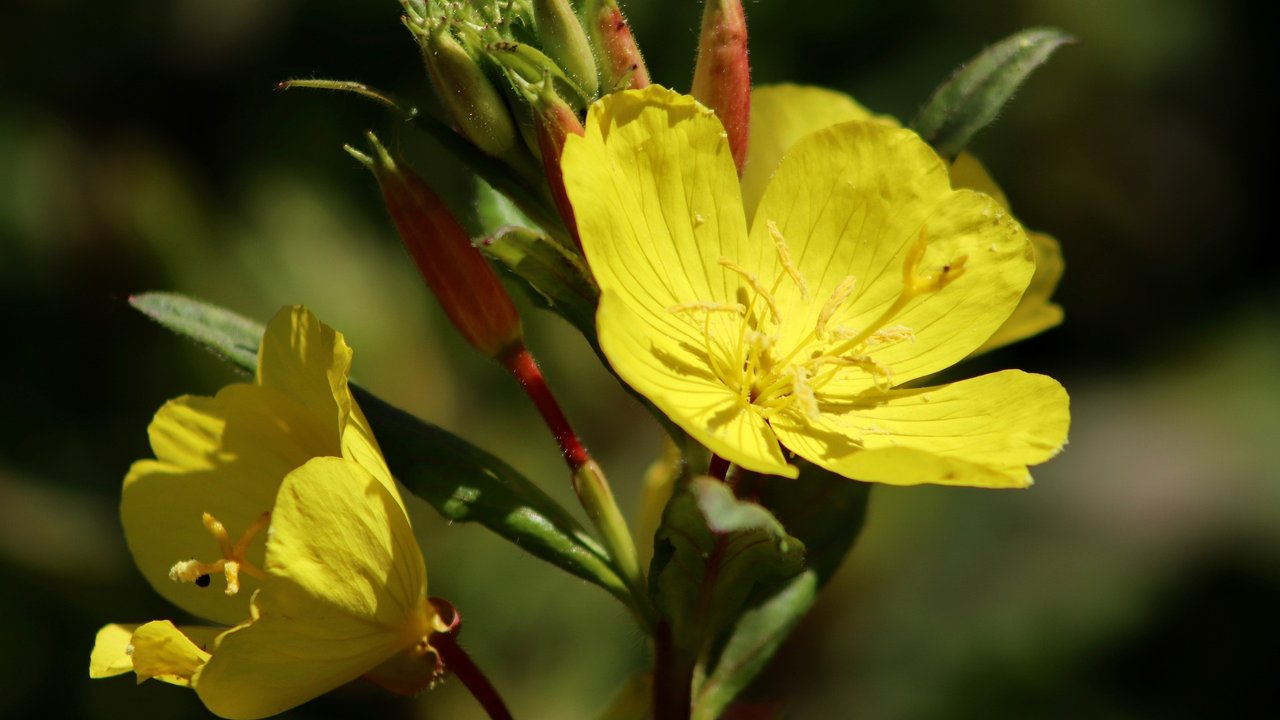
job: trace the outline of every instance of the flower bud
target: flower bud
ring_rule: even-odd
[[[439,21],[430,27],[427,20],[410,16],[406,18],[406,24],[417,37],[429,76],[459,131],[478,148],[489,155],[500,158],[509,154],[516,146],[517,138],[515,123],[501,95],[466,48],[451,35],[447,22]]]
[[[706,0],[700,37],[698,54],[691,95],[715,111],[724,126],[735,162],[740,175],[744,166],[748,149],[750,102],[750,73],[748,60],[747,31],[741,0]]]
[[[583,14],[593,48],[599,60],[599,70],[602,89],[605,93],[623,89],[639,89],[650,85],[650,77],[638,46],[624,17],[615,0],[585,0]]]
[[[585,31],[567,0],[533,0],[533,10],[539,38],[546,54],[558,63],[581,88],[588,97],[594,96],[598,89],[596,64]]]
[[[528,88],[526,92],[537,93],[530,98],[530,104],[533,110],[538,147],[549,189],[556,207],[576,244],[580,247],[573,209],[565,190],[562,170],[560,162],[567,136],[571,134],[580,136],[584,134],[583,126],[574,110],[555,93],[553,86],[549,81],[544,81],[541,86]]]
[[[424,279],[451,321],[469,343],[484,355],[500,360],[523,345],[520,319],[508,294],[495,273],[471,241],[469,236],[438,196],[418,177],[399,166],[374,135],[368,134],[375,154],[369,156],[348,147],[348,151],[370,169],[377,178],[389,212],[405,245]]]

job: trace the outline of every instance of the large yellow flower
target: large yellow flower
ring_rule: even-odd
[[[375,440],[347,385],[352,353],[342,337],[302,307],[284,308],[269,324],[261,346],[256,383],[226,386],[214,398],[187,396],[164,405],[149,428],[155,459],[135,462],[124,482],[121,510],[127,541],[142,573],[160,593],[185,610],[218,626],[176,626],[168,621],[104,627],[98,635],[90,666],[90,676],[103,677],[133,670],[141,681],[150,677],[192,687],[212,712],[227,718],[259,718],[278,713],[368,673],[403,691],[428,682],[436,666],[419,660],[428,653],[427,636],[444,627],[428,599],[425,566],[400,497]],[[404,674],[403,662],[415,660],[420,672]]]
[[[852,479],[898,484],[939,483],[994,487],[1023,487],[1031,481],[1027,468],[1059,452],[1069,423],[1066,393],[1055,380],[1012,370],[936,387],[912,388],[903,385],[948,367],[979,348],[1009,318],[1036,269],[1030,243],[1020,227],[990,195],[951,188],[946,165],[916,134],[876,121],[842,123],[807,134],[790,147],[764,190],[750,225],[724,132],[712,113],[689,98],[655,87],[608,96],[590,108],[584,137],[570,139],[562,162],[585,253],[602,293],[597,319],[601,348],[619,375],[710,450],[748,470],[795,476],[782,448]]]
[[[750,152],[742,179],[743,197],[749,220],[753,215],[770,178],[786,153],[797,141],[808,134],[842,122],[875,120],[897,128],[900,124],[891,116],[875,115],[846,95],[820,87],[791,85],[755,87],[752,92]],[[1035,274],[1012,314],[975,353],[981,353],[1034,335],[1062,323],[1063,309],[1049,300],[1065,269],[1058,240],[1044,233],[1026,231],[1035,257]],[[961,152],[950,166],[951,183],[954,188],[975,190],[991,196],[1008,212],[1008,200],[983,166],[973,155]]]

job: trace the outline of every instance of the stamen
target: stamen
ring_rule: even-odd
[[[774,322],[780,325],[781,319],[777,304],[771,293],[766,290],[757,276],[739,265],[726,258],[722,257],[718,261],[720,265],[742,277],[768,305]]]
[[[856,285],[856,277],[847,275],[838,286],[831,297],[824,306],[817,320],[816,329],[816,336],[819,340],[824,338],[826,331],[825,327],[840,306],[852,293]]]
[[[884,328],[877,331],[867,338],[866,343],[868,346],[877,345],[882,345],[905,340],[914,344],[916,337],[912,328],[900,324]]]
[[[710,313],[723,312],[732,312],[745,316],[746,308],[738,303],[717,303],[693,301],[670,306],[665,310],[674,314],[694,314],[700,312]]]
[[[262,513],[233,544],[224,525],[207,512],[202,514],[202,523],[218,543],[221,556],[218,560],[208,563],[193,559],[179,561],[170,568],[169,577],[176,582],[191,582],[202,588],[210,584],[210,575],[222,572],[226,581],[226,595],[236,595],[240,589],[240,571],[260,580],[265,579],[265,573],[246,559],[249,547],[255,537],[268,527],[271,516],[269,512]]]
[[[818,403],[813,389],[808,382],[808,372],[803,366],[791,365],[793,398],[810,419],[817,420],[820,414]]]
[[[800,291],[803,300],[808,302],[809,296],[807,282],[792,261],[789,248],[783,235],[774,220],[767,220],[766,225],[774,242],[780,262],[787,273],[795,283]]]

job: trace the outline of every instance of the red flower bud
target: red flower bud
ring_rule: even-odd
[[[638,46],[624,17],[615,0],[587,0],[584,5],[583,15],[592,44],[599,61],[602,94],[621,89],[639,89],[650,85],[650,77]]]
[[[367,166],[377,178],[389,213],[404,243],[426,283],[451,321],[469,343],[484,355],[501,360],[523,347],[521,323],[511,299],[492,268],[471,241],[470,237],[441,200],[420,178],[398,165],[374,135],[369,133],[375,154],[368,156],[349,147],[348,151]]]
[[[546,82],[531,103],[534,110],[537,140],[547,182],[556,207],[576,244],[580,247],[574,212],[565,190],[560,160],[565,144],[565,139],[569,134],[584,135],[584,128],[573,109],[555,93],[550,82]]]
[[[705,105],[714,110],[725,128],[733,156],[740,175],[744,166],[748,150],[751,83],[748,56],[748,36],[741,0],[706,0],[701,31],[697,61],[692,88],[692,95]]]

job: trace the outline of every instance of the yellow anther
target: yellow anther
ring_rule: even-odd
[[[685,314],[730,312],[745,316],[746,309],[743,305],[736,303],[717,303],[693,301],[670,306],[666,308],[668,312],[675,314]]]
[[[867,338],[866,342],[868,346],[877,345],[882,345],[905,340],[914,343],[916,338],[914,330],[907,326],[899,324],[880,329]]]
[[[202,523],[218,543],[221,557],[213,562],[205,562],[194,559],[179,561],[172,566],[169,572],[170,579],[176,582],[192,582],[202,587],[208,584],[208,576],[222,572],[226,581],[226,594],[234,595],[240,591],[240,571],[258,579],[265,579],[265,573],[247,560],[246,556],[250,545],[255,537],[268,527],[271,517],[269,512],[262,513],[233,544],[223,524],[207,512],[202,514]]]
[[[808,417],[815,420],[820,416],[819,406],[813,389],[809,383],[808,371],[802,366],[791,366],[792,378],[792,396],[794,400]]]
[[[886,366],[868,356],[848,356],[841,358],[849,364],[865,371],[871,376],[876,387],[881,390],[888,390],[892,385],[892,371]]]
[[[852,293],[856,285],[856,278],[852,276],[846,276],[837,287],[833,294],[824,306],[817,319],[815,335],[819,339],[824,338],[826,331],[825,327],[840,306]]]
[[[780,263],[799,289],[803,300],[808,301],[809,297],[807,282],[793,263],[788,246],[784,237],[774,220],[767,220],[766,225],[774,242]]]
[[[739,265],[726,258],[722,257],[718,261],[721,266],[739,275],[768,305],[774,322],[781,323],[780,313],[774,297],[761,283],[758,277]]]

